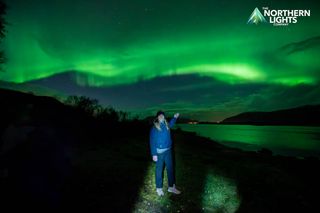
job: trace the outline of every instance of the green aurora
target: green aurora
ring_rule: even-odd
[[[75,78],[77,85],[102,88],[120,85],[126,85],[159,77],[178,75],[193,74],[218,80],[228,85],[257,84],[279,85],[287,87],[293,87],[300,84],[314,86],[319,85],[320,47],[319,8],[316,1],[260,1],[208,1],[155,1],[145,0],[137,2],[127,1],[83,1],[43,1],[37,0],[27,1],[11,0],[6,2],[9,7],[6,18],[8,22],[7,34],[2,45],[8,59],[3,66],[5,72],[0,73],[0,80],[18,83],[24,83],[72,70],[80,74]],[[261,8],[265,6],[277,9],[311,9],[311,17],[298,17],[298,23],[287,26],[273,26],[269,24],[250,25],[246,23],[255,7]]]

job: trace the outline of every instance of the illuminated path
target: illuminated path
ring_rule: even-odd
[[[214,212],[227,212],[229,213],[236,212],[240,205],[240,199],[237,193],[237,187],[234,181],[230,179],[217,175],[213,171],[207,174],[203,196],[202,194],[203,200],[202,204],[205,211]]]
[[[164,181],[163,181],[165,196],[161,197],[158,197],[155,191],[155,164],[153,163],[149,165],[145,178],[144,182],[138,194],[137,201],[134,207],[134,212],[160,212],[165,210],[169,210],[172,204],[172,202],[169,198],[168,192],[166,191],[168,183],[167,181],[167,177],[168,176],[164,175]]]
[[[183,165],[182,159],[177,154],[176,170],[177,184],[177,188],[182,190],[182,195],[175,195],[167,192],[168,183],[167,180],[166,171],[164,171],[164,180],[163,189],[166,194],[162,197],[158,197],[155,191],[155,163],[151,163],[148,168],[144,181],[138,195],[134,208],[134,212],[176,212],[193,211],[216,212],[222,212],[231,213],[236,212],[239,207],[241,202],[237,190],[237,186],[233,180],[216,174],[212,169],[204,169],[205,173],[201,172],[201,168],[197,173],[196,168],[191,168],[192,165]],[[189,186],[191,182],[193,185]]]

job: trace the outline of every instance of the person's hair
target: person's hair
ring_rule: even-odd
[[[160,124],[158,117],[156,117],[153,122],[154,126],[160,131],[161,131]],[[165,117],[164,120],[167,130],[168,129],[169,131],[169,126],[167,121]]]

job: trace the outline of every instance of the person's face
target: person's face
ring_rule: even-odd
[[[165,117],[164,116],[163,114],[160,114],[158,117],[159,122],[163,122]]]

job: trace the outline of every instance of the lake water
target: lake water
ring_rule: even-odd
[[[320,127],[292,126],[262,126],[240,125],[223,125],[201,124],[176,124],[175,128],[180,127],[182,130],[195,132],[199,135],[208,137],[227,146],[239,148],[244,150],[255,151],[264,148],[272,150],[274,154],[278,154],[294,156],[315,156],[320,157]]]

